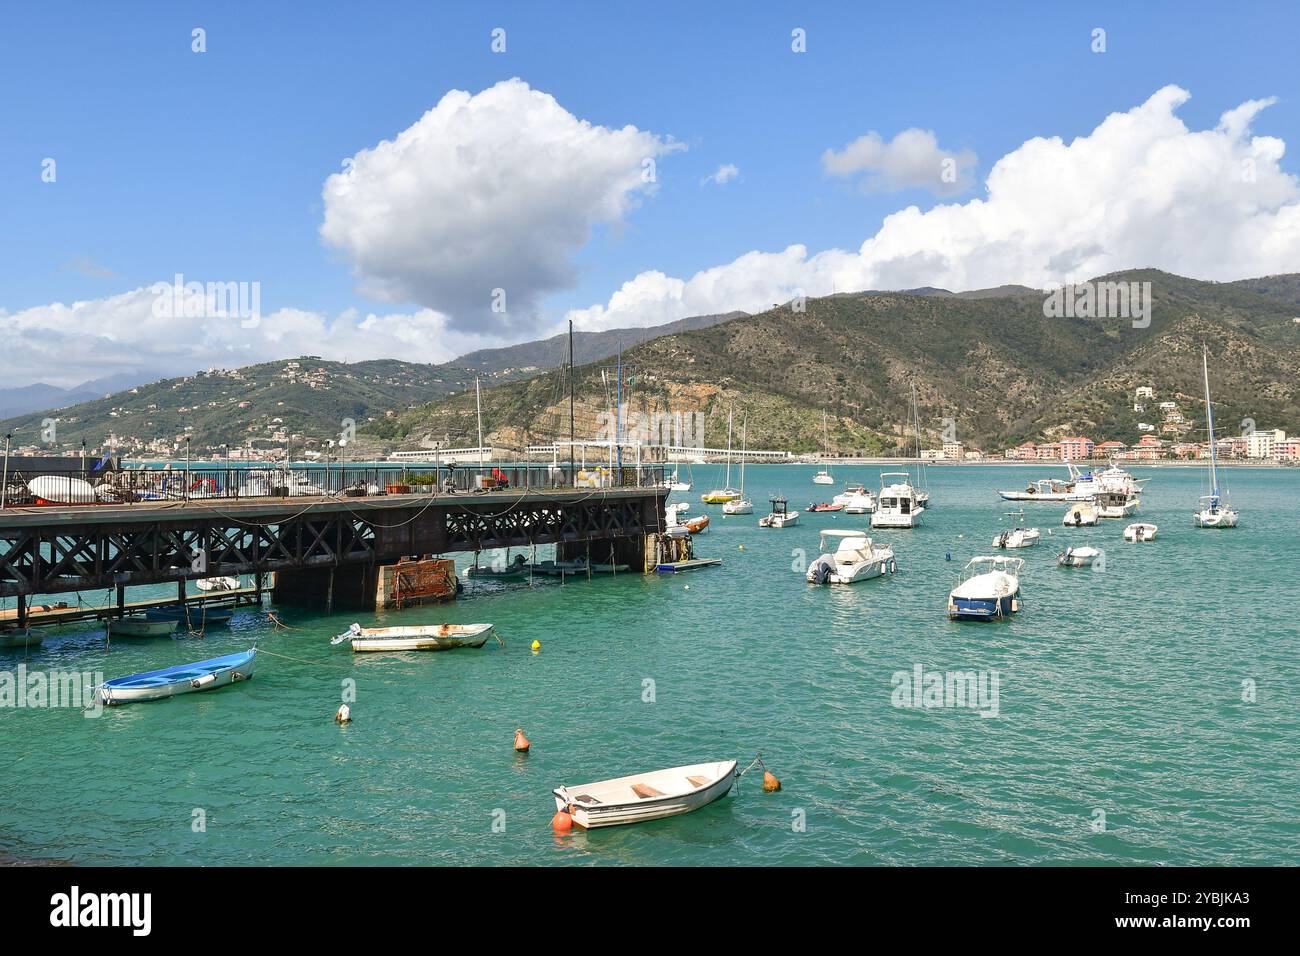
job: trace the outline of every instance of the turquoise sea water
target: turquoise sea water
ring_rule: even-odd
[[[106,864],[1194,864],[1300,864],[1300,644],[1295,602],[1300,590],[1300,470],[1233,469],[1225,475],[1243,520],[1236,531],[1194,530],[1190,516],[1205,479],[1197,469],[1153,468],[1138,518],[1160,524],[1155,543],[1125,544],[1120,520],[1074,531],[1059,527],[1065,505],[1027,506],[1027,522],[1054,533],[1023,552],[1025,610],[1010,623],[952,623],[944,615],[947,592],[968,556],[989,552],[992,535],[1017,523],[993,491],[1054,473],[1051,468],[931,467],[933,502],[922,529],[875,533],[897,549],[897,575],[846,587],[810,587],[793,569],[799,548],[815,557],[818,528],[866,526],[867,516],[803,515],[796,529],[757,529],[769,492],[785,491],[796,508],[840,490],[811,484],[812,467],[751,466],[746,479],[757,514],[729,519],[697,499],[722,478],[715,467],[694,467],[693,510],[714,517],[696,550],[724,558],[722,567],[679,576],[625,576],[475,592],[453,605],[384,615],[386,623],[495,622],[508,644],[449,653],[357,657],[327,641],[358,617],[279,609],[292,630],[276,630],[251,608],[203,639],[105,644],[91,626],[52,633],[27,667],[104,671],[106,678],[227,653],[257,642],[262,651],[254,681],[211,693],[115,708],[92,720],[73,710],[0,710],[0,856]],[[724,801],[682,818],[561,837],[551,833],[552,787],[715,758],[748,761],[759,751],[785,788],[765,796],[755,771]],[[986,719],[972,709],[894,707],[892,675],[920,664],[928,671],[998,671],[999,716]],[[1057,569],[1054,553],[1068,541],[1104,548],[1105,571]],[[345,678],[357,681],[353,724],[341,728],[332,721]],[[880,467],[836,467],[836,477],[877,485]],[[525,728],[534,750],[521,758],[511,748],[515,727]],[[24,654],[0,651],[0,669],[14,670]],[[206,832],[193,832],[194,810],[206,813]],[[1243,701],[1243,681],[1255,681],[1256,702]]]

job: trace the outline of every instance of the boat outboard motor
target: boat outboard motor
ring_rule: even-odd
[[[820,585],[827,583],[830,575],[835,569],[834,559],[829,555],[822,555],[809,566],[806,577],[809,582]]]

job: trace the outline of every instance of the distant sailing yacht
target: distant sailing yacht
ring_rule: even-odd
[[[1217,476],[1217,449],[1214,435],[1212,410],[1208,380],[1208,365],[1207,350],[1203,344],[1203,372],[1210,458],[1209,471],[1211,494],[1200,498],[1203,507],[1193,516],[1197,526],[1201,528],[1231,528],[1236,527],[1239,515],[1221,496]]]
[[[730,477],[732,438],[732,412],[729,410],[728,423],[728,434],[725,488],[712,490],[700,497],[704,503],[719,504],[730,502],[742,497],[740,492],[730,487]]]
[[[747,444],[747,418],[742,425],[742,453],[740,487],[740,496],[734,500],[728,501],[723,504],[723,515],[748,515],[753,513],[753,503],[745,497],[745,471]]]
[[[916,446],[918,462],[917,469],[917,502],[923,508],[932,508],[927,474],[922,460],[920,420],[915,384],[913,383],[911,388],[912,394],[912,408],[915,425]]]
[[[828,468],[824,467],[813,476],[813,483],[821,485],[830,485],[834,484],[834,479]],[[824,411],[823,416],[823,456],[828,452],[827,426],[826,423],[826,414]]]

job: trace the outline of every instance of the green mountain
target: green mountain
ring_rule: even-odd
[[[141,386],[51,412],[29,413],[0,422],[0,430],[12,432],[14,446],[42,445],[43,421],[49,417],[56,421],[56,441],[52,449],[77,447],[83,438],[91,449],[102,448],[111,434],[124,452],[142,453],[154,439],[170,443],[189,430],[192,450],[197,455],[222,445],[266,447],[288,445],[301,451],[306,439],[326,440],[340,436],[345,418],[354,420],[357,430],[386,414],[426,403],[432,398],[472,386],[475,374],[465,369],[382,360],[349,364],[302,357],[234,369],[218,369]],[[151,450],[162,455],[162,446]]]
[[[1231,283],[1202,282],[1152,270],[1136,270],[1097,280],[1152,283],[1153,308],[1149,328],[1134,328],[1129,319],[1047,318],[1043,293],[1017,287],[956,296],[935,291],[845,294],[807,301],[804,313],[788,305],[713,326],[659,337],[622,353],[629,380],[627,401],[634,412],[703,413],[708,445],[724,444],[727,409],[748,420],[750,447],[814,451],[820,447],[822,411],[831,414],[833,449],[848,452],[901,452],[906,448],[911,388],[915,384],[927,445],[938,440],[947,424],[969,446],[996,452],[1021,440],[1080,433],[1097,440],[1136,441],[1138,421],[1152,417],[1133,411],[1135,387],[1151,384],[1160,400],[1177,400],[1197,435],[1200,343],[1210,346],[1216,406],[1226,431],[1248,417],[1259,426],[1300,431],[1300,331],[1288,299],[1297,276]],[[563,368],[540,375],[483,390],[484,428],[499,446],[513,449],[568,436],[568,388]],[[368,429],[377,436],[413,444],[423,437],[449,438],[454,445],[475,435],[473,395],[454,395],[376,423]],[[612,407],[612,373],[587,363],[574,371],[578,437],[602,438],[603,414]]]

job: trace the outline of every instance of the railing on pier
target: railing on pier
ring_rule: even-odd
[[[232,500],[304,497],[364,497],[405,494],[459,494],[504,490],[544,490],[663,487],[667,471],[661,463],[610,469],[598,466],[571,468],[567,465],[449,465],[413,467],[409,465],[352,465],[336,464],[271,467],[216,467],[209,465],[150,469],[33,471],[29,469],[9,472],[0,489],[0,508],[58,505],[128,504],[151,501]]]

